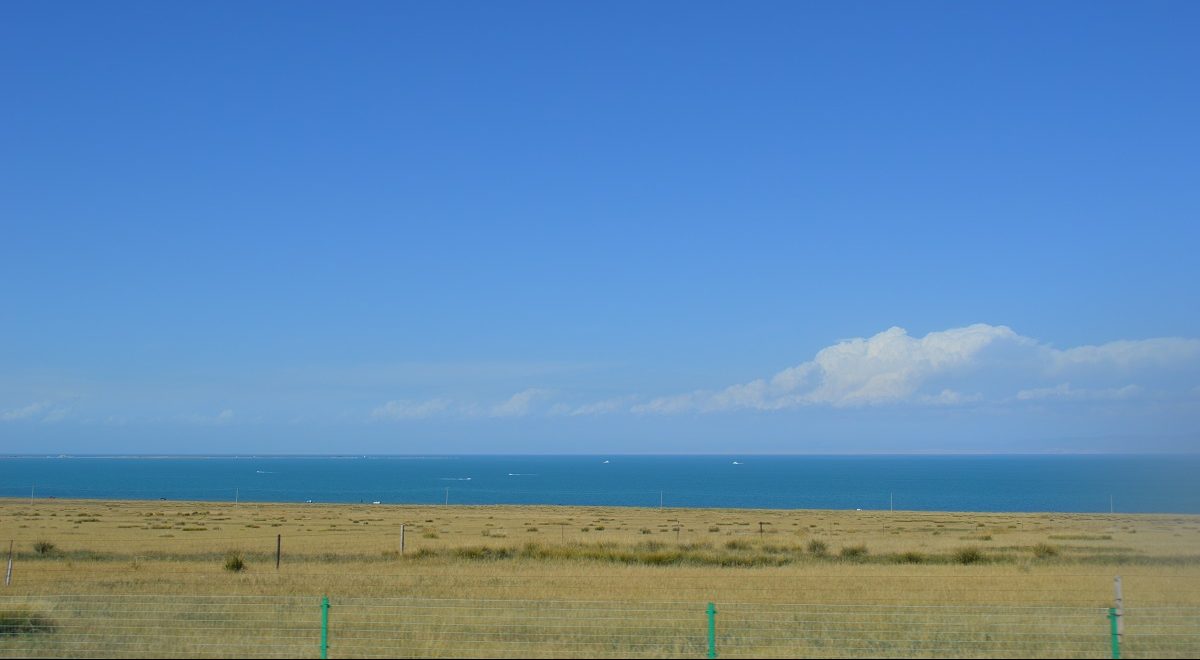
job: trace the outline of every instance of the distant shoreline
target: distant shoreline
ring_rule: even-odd
[[[610,505],[527,503],[467,503],[343,502],[332,501],[292,502],[247,500],[241,501],[149,498],[48,498],[33,498],[33,505],[143,505],[147,504],[213,506],[261,506],[274,508],[359,507],[385,510],[389,509],[465,511],[511,509],[527,511],[541,509],[592,511],[610,508],[628,512],[682,512],[697,513],[707,511],[729,514],[740,512],[761,512],[773,515],[806,514],[852,515],[858,513],[874,516],[884,514],[932,516],[940,515],[963,516],[1064,516],[1091,520],[1102,519],[1118,520],[1124,518],[1194,518],[1200,521],[1200,513],[1146,512],[1118,512],[1114,513],[1039,511],[986,511],[879,509],[852,509],[729,507],[707,506],[698,507],[678,506],[659,507],[638,505]],[[0,506],[23,503],[30,504],[30,498],[0,496]]]
[[[998,452],[992,451],[932,451],[928,452],[797,453],[520,453],[508,454],[486,453],[436,454],[294,454],[272,453],[206,454],[90,454],[70,453],[48,454],[0,454],[0,460],[13,459],[124,459],[128,460],[189,459],[230,459],[247,460],[280,459],[366,459],[415,460],[450,460],[468,458],[619,458],[623,457],[640,458],[658,457],[665,458],[712,457],[725,458],[751,457],[760,458],[782,457],[797,458],[817,458],[922,457],[926,458],[949,457],[1200,457],[1200,452],[1168,451],[1123,452],[1089,451]]]

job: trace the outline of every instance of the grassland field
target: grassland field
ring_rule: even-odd
[[[697,509],[524,506],[400,506],[386,505],[30,500],[0,500],[0,543],[12,539],[16,553],[13,592],[103,593],[172,592],[206,593],[404,595],[502,595],[507,598],[577,597],[593,583],[595,598],[698,600],[725,599],[898,602],[1017,602],[1104,606],[1112,601],[1111,576],[1123,574],[1128,603],[1200,605],[1200,516]],[[224,568],[230,554],[242,556],[245,569],[235,572]],[[281,536],[282,564],[275,570],[276,538]],[[401,524],[405,526],[405,554],[399,551]]]
[[[1126,607],[1200,607],[1200,516],[636,508],[606,507],[301,504],[0,499],[0,542],[13,541],[13,580],[3,595],[35,597],[54,594],[90,596],[173,595],[400,597],[440,599],[716,603],[903,606],[1018,606],[1109,607],[1113,601],[1113,576],[1122,575]],[[1200,648],[1169,647],[1185,656]],[[280,567],[275,566],[277,540],[282,547]],[[404,525],[405,551],[400,553],[400,525]],[[808,647],[787,652],[821,654]]]

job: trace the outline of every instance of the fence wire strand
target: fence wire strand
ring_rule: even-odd
[[[327,632],[327,657],[704,657],[708,651],[706,603],[353,597],[332,599]],[[1110,640],[1107,608],[1009,605],[956,607],[732,602],[718,605],[712,622],[715,650],[723,657],[1110,657]],[[42,595],[0,597],[0,657],[321,657],[321,598],[295,597]],[[1156,607],[1125,609],[1123,657],[1195,657],[1200,654],[1200,608]]]

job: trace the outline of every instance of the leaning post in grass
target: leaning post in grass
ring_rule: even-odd
[[[277,535],[276,561],[276,570],[279,570],[281,561],[281,533]]]
[[[708,623],[708,647],[707,658],[717,658],[715,639],[715,616],[717,613],[714,603],[709,602],[706,611]]]
[[[13,555],[14,541],[10,539],[10,548],[8,556],[6,573],[5,574],[5,587],[11,584],[13,565]]]
[[[399,545],[399,550],[401,555],[404,555],[405,551],[405,525],[403,522],[400,526]]]
[[[321,629],[320,652],[320,658],[324,660],[328,658],[328,616],[330,606],[328,596],[323,596],[321,607]]]

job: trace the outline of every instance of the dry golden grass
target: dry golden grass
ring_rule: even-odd
[[[560,591],[577,597],[574,579],[605,584],[596,597],[708,598],[729,591],[767,601],[795,599],[797,591],[786,588],[786,577],[806,577],[805,599],[852,601],[870,595],[874,602],[1045,602],[1103,606],[1111,601],[1110,576],[1128,574],[1127,598],[1149,602],[1200,604],[1200,581],[1157,580],[1156,576],[1200,575],[1200,516],[806,511],[519,506],[282,505],[143,501],[52,501],[0,500],[0,541],[14,539],[18,558],[13,589],[102,594],[115,581],[124,589],[294,595],[299,593],[414,594],[411,586],[395,583],[437,576],[438,584],[423,584],[417,592],[434,596],[461,595],[467,581],[478,581],[477,590],[502,591],[508,597],[550,598]],[[957,586],[952,576],[1011,579],[1013,592]],[[228,551],[242,552],[248,567],[237,575],[222,569]],[[923,585],[880,589],[886,576]],[[282,535],[283,561],[278,573],[273,566],[277,535]],[[977,551],[979,561],[965,565],[959,555],[966,549]],[[1092,592],[1082,575],[1105,577]],[[399,525],[405,524],[405,555],[399,555]],[[810,552],[814,540],[827,547],[826,557]],[[853,559],[842,558],[848,548],[866,551]],[[47,553],[34,550],[39,542],[54,544]]]
[[[814,606],[827,617],[869,605],[897,616],[898,608],[953,606],[962,612],[922,613],[928,631],[943,630],[970,608],[1022,607],[1105,608],[1112,604],[1112,576],[1123,575],[1126,608],[1200,607],[1200,517],[1177,515],[1102,515],[674,509],[600,507],[324,505],[0,500],[0,540],[15,540],[14,581],[4,594],[32,603],[52,595],[137,596],[331,597],[336,602],[368,598],[445,599],[446,603],[514,602],[559,603],[582,601],[628,613],[630,604],[661,603],[699,617],[710,600],[725,610],[725,624],[742,616],[747,627],[787,612],[809,612],[803,620],[789,614],[789,627],[811,619]],[[989,647],[953,638],[922,637],[903,649],[884,639],[858,653],[850,645],[814,645],[814,639],[842,639],[852,618],[848,614],[812,634],[778,647],[723,629],[725,644],[756,655],[928,655],[931,648],[987,656]],[[463,605],[442,607],[447,619],[421,613],[427,624],[404,641],[428,655],[517,655],[532,650],[509,639],[502,646],[456,646],[446,641],[460,623]],[[556,646],[547,637],[554,623],[533,637],[540,655],[695,654],[691,641],[653,646],[580,646],[565,635]],[[1142,650],[1171,655],[1196,655],[1198,637],[1190,637]],[[1087,655],[1093,652],[1049,645],[1013,647],[1017,655]],[[240,553],[246,568],[238,573],[224,568],[229,552]],[[647,639],[671,640],[671,630],[689,623],[645,633]],[[1106,651],[1106,621],[1095,623],[1100,653]],[[275,570],[276,535],[282,535],[282,566]],[[405,524],[406,553],[399,555],[399,525]],[[475,631],[478,645],[491,638],[486,627]],[[623,614],[623,621],[645,623],[641,614]],[[118,645],[112,654],[140,654]],[[874,620],[881,626],[893,625],[880,614]],[[822,556],[811,551],[819,543],[827,548]],[[516,612],[514,622],[530,616]]]

